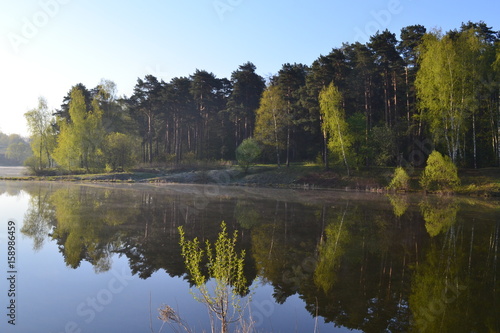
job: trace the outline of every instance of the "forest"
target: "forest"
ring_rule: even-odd
[[[112,81],[103,79],[95,88],[89,89],[80,83],[71,87],[58,110],[49,110],[45,99],[41,96],[38,106],[25,114],[31,134],[30,141],[33,154],[25,163],[36,172],[57,168],[69,172],[121,171],[139,165],[176,165],[199,160],[218,161],[232,161],[236,159],[236,150],[244,140],[251,138],[260,146],[259,162],[289,166],[292,162],[315,162],[331,168],[352,169],[369,166],[396,166],[408,164],[423,166],[426,158],[434,149],[449,157],[458,166],[464,168],[498,167],[500,163],[500,34],[483,22],[469,22],[452,31],[427,30],[423,25],[406,26],[398,35],[387,30],[378,32],[366,43],[346,43],[319,57],[311,64],[287,63],[269,78],[261,77],[252,61],[242,64],[227,78],[220,78],[204,69],[185,77],[174,77],[167,83],[150,74],[138,79],[131,96],[118,96],[116,86]]]

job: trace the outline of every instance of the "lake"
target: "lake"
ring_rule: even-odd
[[[238,248],[246,251],[244,272],[252,295],[250,306],[256,332],[500,332],[500,205],[498,201],[450,197],[275,189],[208,185],[122,184],[114,185],[2,181],[0,185],[0,269],[3,282],[0,286],[1,332],[160,332],[173,332],[158,317],[157,309],[166,304],[173,307],[194,332],[209,331],[210,325],[206,307],[194,300],[190,292],[195,292],[187,275],[180,249],[178,227],[183,225],[187,238],[215,241],[223,220],[230,231],[238,230]]]

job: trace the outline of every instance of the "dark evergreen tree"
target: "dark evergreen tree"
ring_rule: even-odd
[[[252,136],[255,125],[255,112],[258,108],[262,94],[265,88],[265,82],[264,78],[255,72],[256,68],[253,63],[248,62],[239,66],[238,70],[234,71],[231,76],[232,88],[232,92],[229,97],[227,110],[230,119],[233,125],[234,140],[232,148],[236,148],[243,140]]]

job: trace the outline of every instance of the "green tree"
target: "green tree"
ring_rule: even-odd
[[[161,84],[155,76],[151,75],[147,75],[144,80],[139,78],[134,88],[134,92],[128,101],[132,115],[139,125],[139,132],[143,139],[143,161],[146,162],[152,163],[155,156],[153,141],[157,133],[155,131],[156,127],[161,127],[157,124],[159,121],[159,117],[161,106],[161,99],[160,94],[161,88]]]
[[[393,129],[385,125],[373,127],[369,135],[369,139],[370,138],[368,147],[369,149],[369,156],[372,163],[378,166],[383,166],[392,165],[396,162],[397,152],[397,143],[396,135]]]
[[[338,222],[329,224],[325,229],[326,240],[322,239],[318,249],[319,257],[317,265],[314,272],[314,281],[317,286],[323,289],[326,294],[332,289],[338,279],[338,273],[341,263],[341,259],[345,252],[348,245],[352,240],[348,229],[344,221],[347,210],[347,206]]]
[[[265,89],[265,82],[263,78],[255,72],[256,67],[251,61],[239,66],[238,70],[234,71],[231,76],[231,80],[233,87],[232,92],[228,100],[228,110],[230,113],[230,118],[233,123],[234,129],[234,141],[238,144],[243,140],[252,136],[255,126],[255,111],[259,108],[259,104],[262,94]]]
[[[431,237],[434,237],[441,233],[449,230],[456,222],[459,205],[455,200],[449,199],[431,200],[426,199],[419,203],[421,213],[425,221],[425,226],[428,233]]]
[[[104,146],[106,166],[110,171],[122,171],[134,166],[138,159],[136,155],[138,150],[136,146],[138,140],[134,137],[130,135],[115,132],[107,135]]]
[[[374,51],[375,61],[378,67],[382,77],[383,102],[384,108],[384,116],[385,124],[389,127],[393,127],[400,117],[399,111],[401,107],[399,104],[398,96],[399,74],[402,70],[403,60],[402,62],[401,56],[397,50],[397,42],[396,35],[387,30],[381,32],[377,31],[375,35],[370,37],[369,47]]]
[[[406,114],[407,126],[410,127],[416,119],[414,119],[416,99],[415,92],[415,79],[418,68],[418,49],[427,30],[423,25],[412,25],[402,28],[401,31],[400,38],[401,40],[398,46],[398,50],[401,54],[404,64],[405,91],[406,107]]]
[[[29,200],[28,207],[24,215],[23,226],[21,229],[22,234],[33,239],[33,250],[37,251],[41,250],[48,236],[56,225],[55,214],[54,206],[49,202],[50,194],[48,187],[41,185],[36,187],[36,192],[32,192]]]
[[[122,215],[118,221],[111,221],[107,218],[114,210],[102,204],[107,193],[103,191],[98,193],[94,192],[91,194],[82,188],[76,187],[59,189],[51,194],[49,202],[54,208],[54,219],[57,223],[56,227],[52,230],[51,237],[60,241],[63,255],[65,259],[66,265],[72,268],[78,268],[82,260],[86,260],[92,264],[96,272],[102,272],[109,269],[113,246],[111,240],[115,232],[111,231],[112,227],[122,223],[126,220],[123,216],[126,216],[123,210],[129,209],[120,207]],[[130,209],[127,213],[131,213]]]
[[[79,152],[79,148],[76,143],[78,139],[75,134],[71,129],[70,125],[62,122],[60,126],[61,130],[57,138],[57,145],[54,151],[53,156],[56,163],[62,168],[68,171],[74,171],[80,167]]]
[[[225,109],[224,100],[223,96],[225,79],[218,79],[213,73],[198,69],[191,76],[191,85],[190,90],[195,106],[197,112],[194,116],[194,124],[195,128],[193,136],[194,148],[196,158],[205,159],[215,154],[215,149],[220,145],[213,139],[216,139],[216,121],[218,112]]]
[[[194,283],[201,295],[195,297],[196,300],[206,305],[209,311],[212,324],[214,315],[220,322],[220,332],[224,333],[228,332],[228,327],[231,323],[242,320],[242,309],[240,306],[240,295],[247,293],[246,280],[243,272],[245,255],[244,249],[238,254],[236,250],[237,231],[235,231],[232,238],[229,238],[226,228],[225,222],[221,222],[221,230],[216,241],[213,245],[207,240],[205,249],[201,249],[199,240],[196,238],[192,240],[186,240],[184,231],[182,226],[178,228],[180,235],[180,245],[182,250],[182,254],[189,273]],[[208,275],[204,274],[202,266],[205,255],[208,260]],[[213,278],[215,284],[211,292],[208,281],[208,279]],[[216,328],[212,326],[212,331]]]
[[[302,105],[301,100],[301,96],[305,91],[305,84],[308,67],[302,64],[293,64],[285,63],[276,76],[271,79],[272,83],[278,87],[282,98],[284,102],[284,106],[286,111],[286,145],[285,149],[286,157],[286,166],[289,167],[291,159],[299,154],[303,147],[296,138],[305,138],[307,133],[302,125],[307,122],[307,112]]]
[[[448,156],[444,156],[437,151],[433,151],[429,156],[427,160],[427,164],[421,176],[420,185],[426,190],[450,191],[460,184],[457,168]]]
[[[137,132],[137,125],[133,120],[127,107],[124,99],[118,98],[117,93],[117,86],[112,80],[102,79],[96,87],[92,91],[93,99],[96,99],[99,103],[99,105],[103,112],[102,117],[102,125],[107,133],[119,132],[122,133],[128,133],[132,134]],[[93,102],[89,101],[90,105]]]
[[[322,119],[319,103],[319,95],[321,91],[333,81],[343,87],[348,71],[346,57],[342,49],[335,48],[326,56],[321,56],[313,62],[306,78],[306,82],[305,93],[302,97],[301,103],[308,109],[310,131],[313,137],[311,146],[314,150],[314,155],[320,150],[325,168],[328,169],[328,135],[321,125]]]
[[[191,80],[186,77],[175,77],[167,84],[162,91],[162,97],[166,106],[163,118],[165,121],[165,150],[166,154],[175,156],[175,162],[177,165],[181,161],[184,151],[191,149],[190,141],[188,137],[191,129],[191,125],[195,122],[196,116],[193,98],[190,92],[191,84]]]
[[[236,150],[236,158],[239,165],[243,168],[245,173],[248,172],[249,167],[258,159],[261,153],[261,149],[256,140],[252,138],[247,138],[240,144]]]
[[[407,196],[405,195],[391,195],[387,194],[388,198],[393,208],[394,215],[399,218],[400,217],[406,212],[409,207],[409,201]]]
[[[87,113],[85,120],[81,125],[76,127],[78,133],[80,137],[82,150],[82,158],[83,166],[87,171],[103,169],[103,145],[106,133],[102,124],[102,120],[103,112],[97,99],[94,98],[92,102],[92,111]]]
[[[54,120],[48,108],[46,99],[40,96],[38,107],[27,112],[24,115],[26,119],[31,136],[30,138],[31,142],[31,146],[34,156],[36,159],[35,170],[43,170],[44,168],[52,166],[52,153],[56,145],[56,136],[53,129],[54,127]]]
[[[70,122],[70,116],[69,112],[70,104],[72,100],[72,92],[76,89],[81,91],[85,100],[85,104],[89,106],[91,102],[92,98],[92,92],[87,89],[86,86],[81,83],[78,83],[71,88],[67,94],[63,99],[63,103],[60,109],[55,111],[54,114],[58,119],[63,119],[67,122]]]
[[[24,161],[26,161],[31,155],[32,157],[32,152],[29,144],[24,141],[20,141],[20,142],[10,144],[7,149],[5,156],[9,159],[14,161],[22,165]]]
[[[484,62],[485,44],[474,30],[467,30],[462,32],[452,31],[445,35],[438,32],[426,34],[423,38],[423,42],[420,48],[420,66],[415,83],[421,114],[428,123],[435,142],[443,145],[454,163],[465,160],[465,135],[470,128],[471,130],[474,164],[476,166],[477,148],[477,120],[479,105],[479,95],[480,79],[489,67]]]
[[[264,91],[259,108],[256,112],[256,121],[255,138],[264,145],[274,147],[278,166],[281,166],[280,152],[286,147],[286,138],[288,119],[284,100],[281,95],[280,90],[277,86],[271,85]]]
[[[368,135],[374,123],[374,111],[375,90],[378,85],[377,81],[379,78],[377,67],[375,63],[375,56],[373,50],[366,45],[357,42],[349,45],[344,45],[344,51],[346,59],[346,63],[351,65],[346,75],[346,93],[350,101],[350,107],[357,112],[363,109],[365,124],[362,138],[366,145],[369,141]],[[338,85],[337,80],[333,81]]]
[[[74,88],[71,94],[71,101],[69,105],[69,111],[70,121],[60,120],[60,133],[58,137],[58,144],[54,152],[54,158],[59,165],[67,170],[72,170],[78,167],[83,168],[87,171],[96,170],[102,168],[103,153],[102,146],[105,136],[105,132],[102,123],[102,111],[96,98],[91,103],[92,109],[88,111],[84,96],[80,89]]]
[[[329,136],[328,145],[329,150],[340,157],[342,159],[347,171],[347,174],[350,175],[349,166],[349,162],[348,162],[352,140],[345,117],[342,95],[332,81],[329,86],[322,90],[319,97],[320,108],[322,116],[322,126],[324,130]]]
[[[394,175],[391,181],[388,186],[388,189],[401,190],[408,190],[409,188],[409,184],[410,178],[407,173],[405,169],[402,167],[397,167],[394,172]]]

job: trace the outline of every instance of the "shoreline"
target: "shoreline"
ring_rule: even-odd
[[[124,172],[89,174],[76,174],[43,176],[12,174],[0,174],[0,180],[9,181],[47,181],[97,183],[131,183],[178,184],[208,184],[230,186],[242,186],[272,188],[318,190],[329,190],[394,194],[399,193],[420,193],[426,195],[425,191],[418,189],[418,179],[420,171],[415,172],[411,177],[412,189],[408,191],[401,191],[387,190],[386,187],[392,176],[393,168],[369,168],[357,170],[352,176],[348,177],[338,171],[324,170],[319,166],[294,165],[289,168],[265,165],[252,167],[248,173],[243,173],[238,167],[215,168],[206,169],[200,168],[170,169],[145,169],[128,172]],[[488,168],[484,169],[465,169],[459,171],[462,183],[456,191],[444,195],[454,195],[478,197],[500,197],[500,168]],[[24,167],[13,167],[18,170]],[[12,167],[0,167],[3,168],[12,169]]]

